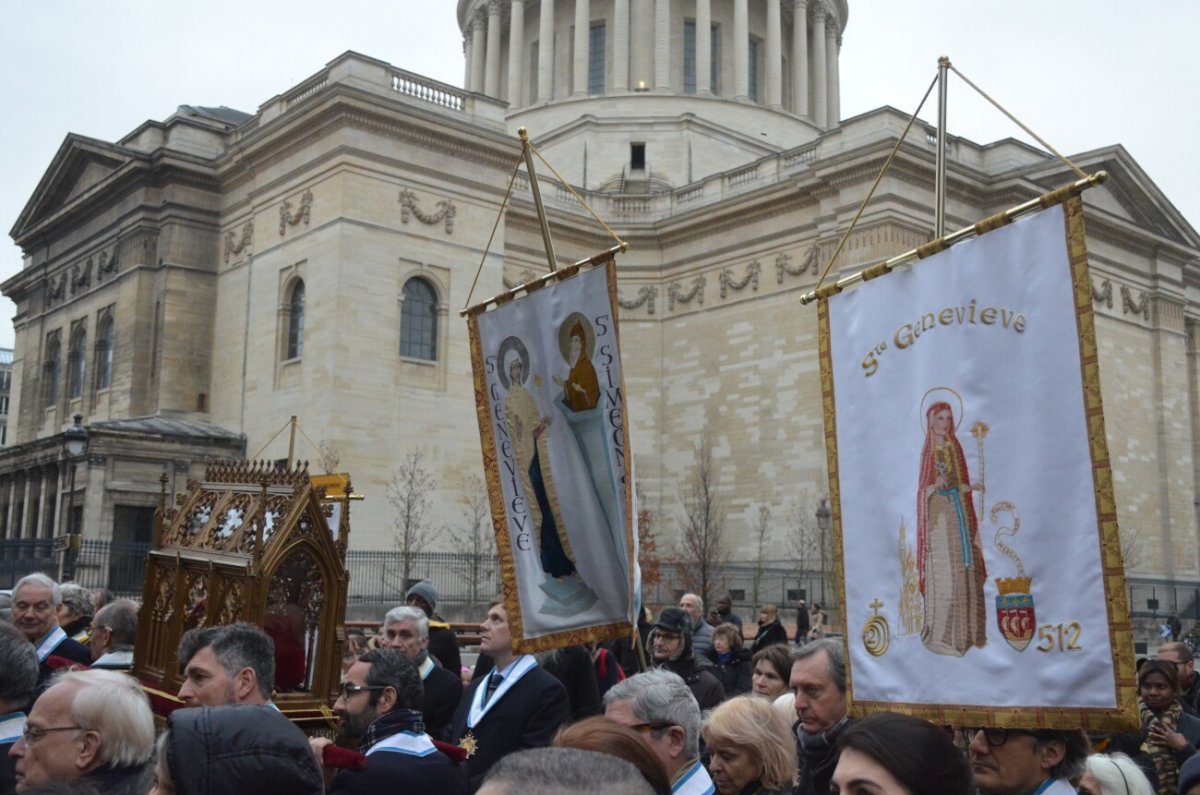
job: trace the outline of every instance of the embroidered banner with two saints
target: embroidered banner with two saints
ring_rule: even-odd
[[[821,302],[821,357],[831,495],[840,536],[851,699],[859,711],[908,710],[941,724],[1110,728],[1126,726],[1136,718],[1132,644],[1103,419],[1081,201],[1079,196]]]
[[[603,265],[577,272],[574,267],[558,271],[560,278],[468,318],[478,415],[488,488],[503,578],[507,611],[519,652],[527,652],[629,635],[631,630],[638,579],[630,445],[618,338],[615,264],[610,256]]]

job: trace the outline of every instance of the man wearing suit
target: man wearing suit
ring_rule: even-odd
[[[467,763],[472,793],[478,789],[486,772],[501,758],[514,751],[548,745],[559,727],[569,719],[568,699],[564,688],[556,678],[539,667],[532,655],[514,655],[506,610],[502,602],[496,601],[489,608],[488,616],[480,626],[481,634],[480,651],[493,657],[495,668],[492,673],[473,682],[455,712],[450,739],[468,751]]]
[[[463,687],[460,675],[447,670],[428,653],[429,633],[429,620],[423,611],[416,607],[396,607],[385,615],[383,627],[383,646],[398,650],[417,666],[423,685],[422,710],[426,732],[434,739],[443,740],[463,695]]]
[[[55,670],[75,666],[87,667],[93,660],[87,647],[72,639],[59,626],[57,615],[58,608],[62,601],[61,590],[58,584],[44,574],[36,573],[26,576],[17,582],[12,592],[12,622],[34,646],[39,666],[38,693],[47,687],[51,676]]]

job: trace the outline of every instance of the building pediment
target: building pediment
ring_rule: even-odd
[[[20,245],[22,239],[46,221],[60,214],[66,209],[102,192],[104,187],[112,182],[116,175],[144,156],[123,147],[83,136],[72,134],[67,136],[9,234]]]

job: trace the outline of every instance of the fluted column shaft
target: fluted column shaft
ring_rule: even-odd
[[[734,0],[733,27],[734,95],[736,99],[749,99],[749,45],[747,0]]]
[[[32,525],[30,516],[31,492],[31,479],[27,469],[24,480],[24,491],[22,497],[21,530],[20,538],[30,538],[35,537],[36,529]]]
[[[524,105],[523,98],[523,90],[525,83],[525,74],[522,66],[524,62],[524,0],[512,0],[511,5],[510,20],[507,100],[511,108],[519,107]]]
[[[655,30],[654,48],[655,90],[667,91],[670,87],[670,0],[656,0],[655,9]]]
[[[711,44],[711,11],[710,0],[696,0],[696,19],[695,26],[696,30],[695,53],[696,79],[696,89],[699,94],[711,94],[712,53]]]
[[[48,524],[52,506],[50,495],[50,484],[54,474],[50,467],[46,466],[39,470],[41,490],[40,489],[38,520],[39,528],[35,529],[35,535],[40,536],[42,529],[48,528],[48,534],[51,538],[55,535],[54,526]]]
[[[629,26],[629,0],[614,0],[613,41],[613,60],[611,72],[611,87],[614,92],[626,92],[629,88],[629,57],[630,53]]]
[[[486,17],[480,14],[472,21],[472,33],[473,51],[472,70],[470,90],[479,93],[485,92],[486,40]]]
[[[553,89],[554,24],[554,0],[541,0],[540,5],[538,57],[538,102],[547,102],[551,100]]]
[[[828,119],[827,126],[831,128],[837,126],[840,121],[839,53],[840,47],[840,36],[837,22],[830,20],[827,33],[828,37],[827,44],[827,66],[828,84],[827,93]]]
[[[766,102],[769,107],[782,107],[782,52],[781,15],[780,0],[767,0],[766,78]]]
[[[817,1],[814,5],[813,20],[813,47],[812,58],[814,79],[813,83],[814,91],[812,116],[814,123],[821,127],[827,126],[827,91],[828,87],[827,78],[826,43],[826,13],[823,3]]]
[[[590,21],[590,5],[589,0],[575,0],[574,50],[573,65],[573,79],[572,94],[577,95],[586,95],[588,90],[589,45]]]
[[[808,86],[808,53],[807,30],[808,17],[807,0],[795,0],[793,9],[792,56],[792,112],[805,117],[809,115]]]
[[[501,15],[502,7],[501,0],[490,0],[488,5],[485,92],[489,97],[500,97],[501,59]]]
[[[476,57],[476,52],[474,30],[474,26],[472,22],[468,22],[464,36],[464,44],[465,66],[463,85],[465,90],[469,91],[473,90],[472,85],[474,70],[474,61]]]

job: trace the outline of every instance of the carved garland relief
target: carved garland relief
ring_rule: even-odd
[[[1121,285],[1119,289],[1122,301],[1122,315],[1141,315],[1144,321],[1150,321],[1151,297],[1149,291],[1143,291],[1137,299],[1134,298],[1134,289],[1126,285]],[[1093,281],[1092,288],[1092,297],[1094,302],[1098,304],[1104,304],[1108,309],[1112,309],[1114,304],[1113,289],[1113,282],[1106,278],[1101,281],[1099,289]]]
[[[453,222],[456,215],[456,208],[452,200],[446,199],[439,200],[434,204],[435,212],[427,213],[421,210],[416,194],[412,190],[404,189],[399,194],[399,201],[401,205],[401,223],[408,224],[410,214],[423,224],[432,225],[444,222],[444,227],[446,234],[453,234]]]
[[[285,200],[280,208],[280,219],[279,230],[280,236],[285,235],[288,226],[295,226],[302,222],[307,226],[310,221],[310,215],[313,196],[311,190],[305,190],[300,199],[300,207],[297,213],[292,214],[292,204],[290,200]]]

